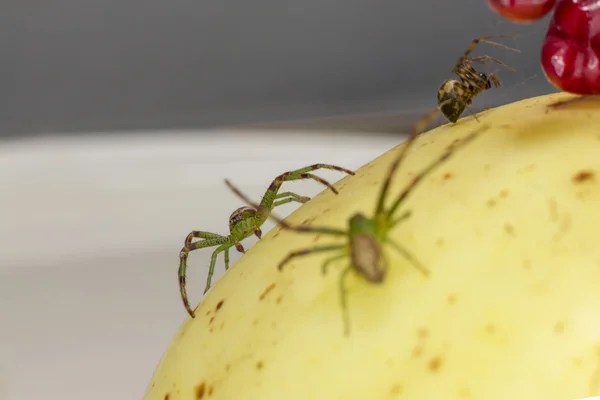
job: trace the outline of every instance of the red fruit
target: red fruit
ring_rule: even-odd
[[[534,21],[543,17],[553,8],[556,0],[488,0],[489,6],[496,12],[505,18],[513,22],[518,22],[522,23]]]
[[[600,0],[562,0],[558,3],[542,48],[541,61],[544,72],[551,83],[558,88],[564,91],[583,95],[600,94]]]

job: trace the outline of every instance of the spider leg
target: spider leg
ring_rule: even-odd
[[[434,170],[434,169],[442,164],[454,154],[457,149],[469,143],[489,127],[490,126],[484,125],[460,140],[456,141],[448,147],[444,153],[437,159],[432,162],[423,170],[415,176],[413,178],[408,185],[397,198],[390,208],[386,212],[387,218],[391,219],[394,213],[407,197],[423,179]]]
[[[296,180],[307,179],[311,179],[316,181],[322,184],[327,187],[331,190],[336,194],[338,193],[336,189],[326,180],[308,172],[298,173],[297,174],[295,170],[293,173],[288,172],[283,174],[279,176],[272,182],[270,186],[267,190],[272,197],[272,193],[277,193],[283,182]],[[266,195],[265,195],[261,204],[266,208],[270,199],[265,200]]]
[[[399,244],[391,240],[386,240],[386,242],[390,244],[397,251],[401,254],[412,264],[420,271],[426,276],[429,276],[430,274],[429,270],[411,253],[405,248]]]
[[[231,243],[227,243],[218,247],[213,253],[211,257],[211,262],[209,268],[206,285],[204,292],[204,294],[209,290],[216,262],[217,257],[220,252],[227,251],[232,245]]]
[[[229,268],[230,256],[229,252],[229,248],[227,248],[226,250],[225,248],[224,254],[225,270],[227,271]]]
[[[476,114],[476,112],[475,114],[469,106],[468,103],[465,107],[477,122],[479,122],[479,120]]]
[[[342,258],[347,257],[347,252],[343,252],[343,253],[333,256],[323,262],[321,269],[322,270],[322,274],[325,275],[327,271],[328,266],[332,263]]]
[[[381,189],[375,213],[376,216],[384,213],[385,201],[391,185],[391,181],[404,158],[405,158],[408,151],[416,139],[423,131],[427,126],[435,117],[440,110],[445,106],[452,103],[453,99],[447,99],[437,105],[438,106],[423,117],[416,123],[409,137],[405,142],[403,147],[390,166],[387,174]]]
[[[495,75],[494,73],[490,73],[489,75],[488,73],[488,79],[489,79],[494,83],[495,87],[500,87],[501,85],[500,81],[499,80]]]
[[[259,206],[270,211],[274,206],[274,200],[277,199],[278,192],[282,184],[287,181],[291,181],[307,179],[312,179],[324,185],[337,194],[338,192],[329,182],[309,172],[321,169],[326,169],[338,171],[351,175],[355,174],[353,171],[334,165],[318,163],[297,170],[285,172],[274,179],[265,193]],[[301,197],[296,195],[294,196]]]
[[[285,265],[295,258],[305,256],[316,253],[326,252],[336,250],[340,250],[344,248],[344,245],[329,245],[325,246],[322,246],[297,250],[289,253],[278,265],[278,269],[282,270]],[[324,265],[328,263],[333,259],[329,259],[325,261]],[[339,259],[340,257],[335,256]]]
[[[490,56],[486,55],[483,56],[479,56],[479,57],[465,59],[466,61],[473,62],[481,62],[490,61],[500,65],[511,71],[515,71],[516,70],[503,62],[496,59]]]
[[[479,43],[485,43],[489,44],[506,49],[507,50],[516,52],[520,54],[520,50],[515,48],[510,47],[503,44],[491,41],[488,39],[503,38],[509,38],[507,37],[517,38],[522,35],[491,35],[489,36],[485,36],[474,39],[467,48],[461,57],[460,61],[467,59],[468,56],[474,49]]]
[[[300,203],[305,203],[309,201],[310,197],[305,196],[301,196],[295,193],[291,192],[283,192],[285,193],[280,193],[275,196],[275,199],[279,199],[280,200],[274,202],[273,204],[273,208],[277,207],[278,206],[289,203],[294,201]]]
[[[231,238],[233,246],[235,247],[237,251],[241,253],[245,253],[245,249],[238,239],[234,237]]]
[[[349,337],[350,331],[350,320],[347,302],[347,290],[345,284],[348,273],[352,270],[352,266],[347,266],[342,272],[339,278],[340,302],[342,309],[344,329],[344,335]]]
[[[217,234],[209,232],[203,231],[191,231],[187,236],[184,242],[185,247],[186,246],[190,246],[194,238],[207,239],[220,239],[224,238],[224,236]]]
[[[347,236],[348,234],[345,230],[323,227],[301,226],[293,226],[286,222],[282,219],[274,215],[271,211],[257,205],[253,202],[227,179],[224,180],[226,184],[239,198],[250,206],[255,208],[264,215],[271,218],[281,226],[282,228],[298,232],[315,233],[338,236]]]
[[[252,220],[253,230],[254,235],[260,239],[262,238],[262,232],[260,228],[266,219],[261,215],[256,216],[257,212],[255,208],[245,207],[241,207],[232,215],[241,215],[241,219],[234,223],[231,222],[232,217],[230,217],[230,231],[232,236],[235,240],[234,243],[237,250],[243,253],[246,252],[240,242],[248,236],[244,230],[238,228],[241,221],[246,220],[244,221]],[[272,208],[274,208],[292,202],[305,203],[309,201],[311,197],[301,196],[292,192],[284,192],[276,195],[272,204]],[[252,211],[250,215],[246,214]]]
[[[510,51],[520,53],[520,50],[495,42],[489,40],[487,39],[500,38],[505,38],[509,37],[516,38],[522,35],[492,35],[490,36],[485,36],[474,39],[459,59],[455,66],[452,70],[455,74],[459,70],[461,65],[465,62],[476,60],[467,58],[469,55],[479,43],[485,43],[500,47]],[[509,69],[511,68],[507,66]]]
[[[515,34],[517,35],[495,35],[480,37],[477,43],[485,43],[489,44],[511,51],[518,53],[522,52],[519,49],[508,46],[497,42],[491,41],[488,39],[501,38],[511,38],[515,39],[523,36],[519,34]]]
[[[416,139],[429,123],[436,116],[438,111],[445,105],[451,103],[451,98],[443,102],[435,109],[430,112],[416,123],[408,139],[405,141],[404,146],[390,166],[386,177],[382,186],[376,208],[375,215],[378,215],[384,212],[385,201],[391,184],[391,181],[401,163],[406,156],[409,149]]]
[[[407,219],[412,215],[412,211],[410,210],[408,210],[405,212],[397,218],[392,222],[391,227],[393,227],[400,223],[401,222]]]
[[[180,264],[178,272],[181,298],[188,313],[193,318],[195,315],[189,304],[186,289],[186,281],[187,259],[190,252],[201,248],[212,247],[220,245],[220,248],[226,246],[228,248],[232,246],[231,239],[230,237],[220,235],[208,232],[200,231],[192,231],[185,239],[184,247],[181,249],[179,257],[180,259]],[[199,238],[204,240],[202,240],[192,243],[192,238]],[[216,258],[211,263],[211,271],[214,270],[214,262],[216,262]]]
[[[321,169],[326,169],[333,170],[345,173],[354,176],[355,172],[342,167],[337,166],[329,164],[318,163],[287,173],[291,175],[304,173]]]

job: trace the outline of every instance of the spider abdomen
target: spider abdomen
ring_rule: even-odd
[[[382,283],[385,275],[383,263],[383,256],[381,247],[378,241],[372,235],[365,233],[358,233],[352,237],[350,244],[350,251],[352,266],[360,275],[370,282],[375,283]]]
[[[446,118],[452,122],[456,122],[465,109],[470,99],[465,90],[464,84],[458,80],[453,79],[444,81],[438,90],[438,104],[442,113],[446,116]]]

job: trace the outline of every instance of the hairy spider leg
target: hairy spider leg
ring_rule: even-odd
[[[334,262],[343,258],[348,257],[348,253],[347,248],[342,252],[325,260],[322,265],[321,268],[322,275],[326,275],[328,266]]]
[[[330,257],[324,261],[321,267],[322,274],[326,275],[327,268],[330,264],[340,259],[348,257],[347,245],[330,245],[303,249],[292,252],[279,264],[278,269],[281,270],[285,264],[295,257],[306,256],[312,254],[337,250],[343,250],[342,252]],[[350,328],[350,321],[347,300],[347,291],[345,285],[346,279],[349,273],[353,268],[351,264],[343,269],[338,279],[338,283],[340,292],[340,303],[342,310],[344,329],[344,334],[349,336]]]
[[[477,122],[479,122],[479,118],[478,118],[476,113],[472,110],[470,106],[472,103],[472,97],[478,95],[481,91],[486,90],[489,80],[491,80],[496,88],[501,87],[501,82],[495,74],[495,71],[491,73],[485,74],[485,78],[478,73],[473,74],[472,77],[476,79],[480,82],[480,87],[474,92],[473,92],[471,97],[466,99],[465,107]],[[513,68],[501,62],[490,57],[491,60],[501,64],[511,71],[515,71]],[[480,61],[478,56],[478,58],[471,59],[468,61]],[[490,56],[482,56],[484,57],[488,57]],[[462,77],[459,75],[462,81]],[[469,84],[465,82],[465,84]]]
[[[224,256],[225,270],[227,271],[229,268],[229,264],[230,260],[229,255],[229,248],[226,248],[224,252]],[[208,286],[210,283],[211,282],[207,282]],[[205,291],[206,293],[206,290]]]
[[[441,156],[432,162],[423,170],[415,176],[412,179],[409,184],[396,199],[390,208],[385,213],[387,214],[386,219],[392,220],[394,214],[398,208],[421,181],[436,168],[443,164],[446,161],[460,148],[465,146],[490,127],[487,125],[483,125],[465,137],[452,143]],[[399,219],[400,222],[403,219]]]
[[[340,305],[342,309],[342,320],[344,328],[344,335],[349,337],[350,331],[350,319],[348,305],[348,292],[346,288],[346,280],[353,267],[351,263],[342,270],[338,279],[339,290],[340,296]],[[333,256],[325,260],[325,261],[322,265],[322,274],[326,275],[327,267],[332,263],[348,256],[347,248],[341,253]]]
[[[263,210],[271,211],[275,206],[278,191],[283,183],[287,181],[292,181],[306,179],[312,179],[326,186],[336,194],[339,193],[329,182],[309,172],[321,169],[325,169],[334,170],[346,173],[350,175],[354,175],[354,172],[341,167],[328,164],[319,163],[292,171],[286,172],[276,177],[269,186],[262,198],[260,205],[256,205],[248,203],[258,211]],[[267,217],[264,212],[260,212],[256,217],[256,222],[259,227],[266,221]],[[293,197],[301,197],[294,193],[288,192]],[[279,203],[280,205],[285,203]]]
[[[292,192],[284,192],[276,195],[275,199],[279,201],[274,201],[273,208],[285,204],[289,203],[294,201],[302,204],[308,202],[310,199],[310,197],[304,196],[300,196]]]
[[[493,45],[507,50],[516,52],[520,54],[520,49],[513,48],[506,45],[488,40],[488,39],[501,38],[517,38],[523,35],[515,34],[517,35],[497,35],[485,36],[474,39],[468,47],[460,58],[458,62],[453,71],[456,72],[457,67],[465,61],[470,59],[468,57],[469,55],[479,43],[485,43]]]
[[[230,235],[239,242],[249,236],[250,229],[259,239],[263,236],[260,228],[268,218],[266,214],[271,211],[275,207],[294,201],[302,203],[307,202],[311,198],[291,192],[277,193],[284,182],[305,179],[312,179],[326,186],[336,194],[339,192],[327,181],[315,175],[308,172],[320,169],[327,169],[340,171],[354,176],[354,172],[341,167],[328,164],[319,163],[293,171],[286,172],[278,176],[273,180],[263,196],[260,205],[252,204],[251,207],[240,207],[235,213],[237,218],[236,222],[232,224],[230,216]],[[239,249],[239,245],[235,247]]]
[[[293,226],[274,214],[269,210],[261,207],[251,200],[227,179],[224,180],[229,189],[243,201],[252,207],[259,209],[259,213],[266,217],[270,217],[284,229],[286,229],[298,232],[311,233],[317,233],[338,236],[346,236],[348,235],[347,231],[339,229],[323,227],[316,227],[300,225],[301,226]]]
[[[330,245],[303,249],[292,252],[277,266],[280,271],[283,267],[283,266],[294,258],[312,254],[337,250],[343,250],[342,252],[330,257],[324,261],[321,267],[322,274],[325,275],[328,267],[332,263],[348,256],[347,245]],[[348,307],[347,290],[345,285],[348,274],[354,268],[351,264],[343,269],[338,279],[338,282],[340,294],[340,304],[342,309],[342,313],[344,329],[344,333],[347,337],[350,332],[350,320]]]
[[[515,71],[515,69],[507,64],[490,56],[486,55],[477,57],[474,58],[466,59],[467,61],[472,62],[481,62],[490,61],[502,66],[511,71]]]
[[[328,245],[324,246],[320,246],[302,249],[291,252],[278,264],[278,269],[282,270],[285,265],[295,258],[305,256],[316,253],[327,252],[335,250],[341,250],[345,248],[345,245]],[[324,274],[328,265],[336,259],[346,255],[346,253],[337,255],[335,257],[328,259],[323,263],[322,268]]]
[[[385,207],[385,201],[388,194],[392,179],[400,165],[406,156],[408,151],[412,146],[417,138],[445,104],[452,102],[450,100],[446,100],[418,121],[413,128],[411,134],[404,144],[404,146],[400,151],[398,155],[391,164],[381,189],[375,212],[375,219],[378,216],[383,216]]]
[[[500,81],[499,80],[494,73],[491,73],[487,75],[489,80],[490,78],[493,82],[495,87],[500,87],[501,85]]]
[[[462,64],[470,62],[481,62],[490,61],[502,66],[511,71],[515,71],[516,70],[505,63],[487,55],[471,58],[467,56],[473,51],[477,44],[481,42],[497,46],[510,51],[520,53],[520,50],[515,48],[510,47],[503,44],[487,40],[489,38],[500,38],[511,37],[511,35],[501,35],[497,36],[488,36],[479,38],[474,40],[461,57],[455,66],[452,71],[460,76],[460,71]],[[487,85],[487,82],[481,77],[476,74],[475,73],[474,77]],[[500,87],[498,79],[495,77],[491,79],[496,83],[496,87]],[[518,37],[521,35],[512,35],[512,37]]]
[[[348,296],[345,283],[347,277],[352,269],[352,265],[348,265],[341,273],[339,279],[340,301],[342,309],[343,322],[344,326],[344,335],[349,337],[350,329],[350,318],[348,308],[348,303],[347,298]]]
[[[473,40],[459,60],[453,69],[452,72],[460,76],[461,69],[464,63],[473,62],[481,62],[490,61],[498,64],[512,71],[516,71],[512,67],[492,57],[487,55],[471,58],[467,57],[479,43],[486,43],[514,52],[520,53],[520,50],[515,48],[510,47],[503,44],[487,40],[493,38],[504,38],[511,37],[516,38],[522,35],[492,35],[478,38]],[[483,83],[487,84],[484,79],[475,74],[474,77]],[[497,88],[499,85],[499,81],[494,76],[493,80]]]
[[[211,260],[210,264],[205,288],[203,294],[204,294],[210,289],[210,285],[214,271],[218,254],[224,251],[226,252],[225,256],[226,260],[226,270],[230,267],[228,266],[229,258],[229,248],[233,247],[236,243],[225,243],[215,249],[211,256]],[[241,247],[242,253],[246,252]]]
[[[347,235],[346,231],[332,228],[317,228],[309,226],[293,226],[288,223],[265,208],[261,207],[251,200],[227,179],[224,180],[229,189],[243,201],[252,207],[259,209],[259,212],[271,218],[285,229],[293,230],[303,232],[309,232],[339,235]]]
[[[254,207],[243,206],[234,211],[234,212],[230,217],[230,236],[237,240],[235,247],[239,252],[246,253],[240,242],[251,235],[253,233],[258,239],[262,239],[262,231],[260,228],[264,222],[261,216],[257,215],[257,211]],[[300,196],[291,192],[284,192],[286,193],[277,194],[273,199],[280,199],[273,202],[271,207],[273,208],[295,201],[301,203],[305,203],[310,200],[310,197]]]
[[[450,158],[455,153],[457,149],[464,146],[473,140],[490,126],[484,125],[465,137],[451,144],[441,156],[435,160],[417,175],[413,177],[409,184],[396,199],[390,208],[384,212],[384,216],[379,218],[385,221],[391,221],[386,225],[386,230],[390,230],[396,225],[410,217],[411,211],[407,211],[398,218],[394,220],[393,215],[399,207],[405,201],[408,196],[426,176]],[[400,244],[390,239],[386,238],[385,242],[391,244],[393,248],[425,275],[429,276],[429,271],[410,251]]]
[[[394,241],[386,238],[385,243],[389,244],[400,254],[425,276],[429,276],[431,271],[427,268],[409,251],[404,247],[400,245]]]
[[[186,288],[186,278],[187,260],[189,252],[202,248],[219,246],[213,253],[209,270],[208,282],[210,282],[218,253],[222,251],[226,250],[226,264],[229,260],[228,249],[234,245],[232,238],[229,236],[224,236],[209,232],[199,231],[193,231],[186,237],[184,246],[180,252],[180,264],[178,273],[181,298],[188,313],[193,318],[195,315],[189,304]],[[191,242],[193,238],[204,239],[193,243]]]

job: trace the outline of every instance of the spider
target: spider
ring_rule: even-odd
[[[411,209],[394,218],[395,213],[420,182],[437,167],[452,156],[457,148],[465,145],[474,139],[489,126],[484,125],[464,138],[454,143],[437,159],[432,162],[412,179],[407,186],[388,208],[385,204],[392,178],[409,149],[424,127],[438,111],[437,107],[416,124],[410,137],[390,166],[382,186],[373,217],[369,217],[361,213],[354,214],[349,220],[346,229],[307,226],[303,225],[294,226],[274,215],[270,210],[255,204],[229,181],[225,180],[226,184],[235,194],[261,214],[269,215],[284,229],[302,233],[310,233],[333,236],[345,239],[342,243],[302,249],[291,252],[278,264],[279,271],[290,261],[295,258],[321,252],[335,252],[332,256],[326,259],[322,266],[322,273],[325,274],[329,264],[340,259],[349,258],[349,263],[341,273],[339,280],[340,300],[343,313],[344,331],[345,335],[349,334],[349,317],[347,307],[347,295],[345,285],[345,279],[352,270],[370,283],[380,284],[384,281],[387,264],[383,249],[383,245],[389,245],[402,255],[425,276],[429,276],[429,270],[420,263],[405,247],[391,239],[390,232],[396,225],[410,217]]]
[[[478,71],[470,64],[476,62],[492,61],[512,71],[516,71],[513,68],[502,62],[487,55],[471,58],[468,57],[478,43],[482,42],[497,46],[509,50],[520,53],[520,50],[498,43],[487,40],[492,38],[519,37],[521,35],[497,35],[495,36],[485,36],[473,40],[452,70],[452,72],[458,76],[458,79],[449,79],[443,82],[438,91],[437,97],[439,106],[443,114],[450,122],[455,123],[467,107],[472,104],[472,99],[485,90],[495,87],[501,87],[499,79],[492,73],[486,74]]]
[[[337,190],[325,180],[309,172],[322,169],[336,170],[350,175],[354,175],[353,171],[337,166],[326,164],[315,164],[310,166],[281,174],[274,179],[265,193],[259,206],[253,207],[243,206],[235,210],[229,218],[229,226],[230,234],[226,236],[204,231],[192,231],[186,238],[179,255],[180,261],[178,274],[181,298],[186,309],[192,319],[196,316],[189,303],[186,290],[186,274],[188,254],[192,251],[208,247],[217,247],[212,255],[204,294],[209,290],[218,254],[224,251],[225,265],[225,270],[229,269],[229,249],[234,246],[240,253],[245,253],[245,249],[240,242],[253,234],[260,239],[262,235],[261,227],[267,219],[266,215],[257,212],[258,207],[269,211],[278,206],[292,202],[306,203],[310,198],[290,192],[278,193],[283,182],[306,179],[312,179],[326,186],[336,194]],[[192,242],[195,237],[202,240]]]

